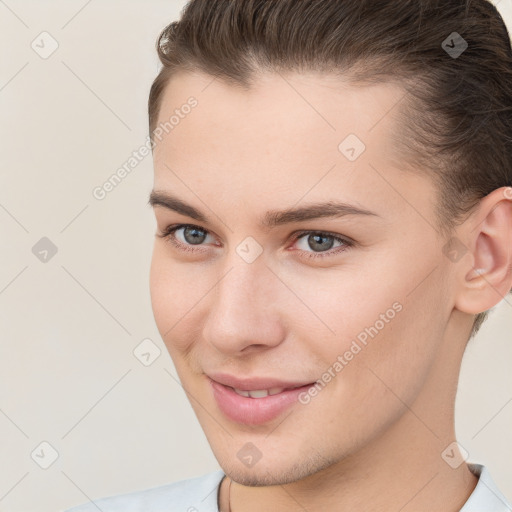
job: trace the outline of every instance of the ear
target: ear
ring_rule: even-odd
[[[454,305],[456,309],[471,314],[476,314],[486,311],[505,299],[512,287],[512,187],[502,187],[495,190],[481,200],[478,209],[464,224],[459,236],[463,237],[469,256],[460,260],[460,272],[457,276],[459,283]]]

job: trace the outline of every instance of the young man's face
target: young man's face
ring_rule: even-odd
[[[192,224],[197,230],[182,228],[173,233],[181,248],[156,236],[151,271],[151,296],[156,322],[196,414],[222,468],[237,481],[249,485],[287,483],[375,447],[399,443],[392,432],[400,432],[401,446],[395,446],[396,457],[407,457],[406,447],[415,443],[436,443],[440,451],[450,442],[432,431],[440,432],[439,407],[444,407],[442,422],[451,420],[450,396],[444,387],[455,384],[458,370],[453,350],[444,343],[449,327],[461,319],[453,309],[453,263],[443,254],[443,242],[434,228],[435,189],[429,178],[404,172],[392,154],[392,133],[398,128],[394,117],[404,92],[391,84],[357,88],[317,75],[263,74],[249,92],[204,75],[178,74],[166,88],[158,123],[164,123],[179,109],[182,114],[172,130],[155,146],[155,191],[170,194],[198,210],[207,220],[201,221],[156,204],[157,235],[173,224]],[[350,204],[344,215],[303,220],[291,216],[268,228],[262,225],[267,213],[298,209],[325,202]],[[229,383],[229,376],[239,380],[234,387],[246,390],[292,387],[319,381],[317,386],[261,398],[245,397],[211,379]],[[198,102],[194,108],[181,109],[192,95]]]

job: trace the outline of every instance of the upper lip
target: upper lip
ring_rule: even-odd
[[[245,391],[258,390],[264,390],[274,388],[282,388],[286,389],[300,387],[308,384],[312,384],[315,381],[284,381],[276,378],[266,377],[249,377],[239,378],[228,374],[220,373],[212,373],[207,374],[209,378],[221,384]]]

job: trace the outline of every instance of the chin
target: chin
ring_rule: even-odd
[[[280,485],[289,484],[303,479],[325,469],[335,463],[335,461],[327,460],[318,454],[310,454],[294,461],[290,460],[286,461],[270,460],[264,461],[263,458],[252,467],[246,467],[237,461],[224,461],[221,465],[224,472],[235,482],[241,485],[255,487]]]

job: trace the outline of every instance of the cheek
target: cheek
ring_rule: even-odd
[[[169,250],[164,241],[156,241],[153,251],[150,269],[150,294],[154,318],[161,337],[173,359],[189,352],[195,340],[201,339],[201,322],[205,317],[204,307],[207,302],[207,294],[215,285],[214,276],[201,266],[188,263],[182,263],[169,257]]]
[[[187,310],[189,310],[193,299],[188,296],[193,289],[190,284],[194,282],[193,277],[187,274],[184,268],[168,258],[162,241],[155,241],[150,270],[150,294],[154,318],[161,336],[170,351],[172,347],[167,340],[174,338],[175,331],[181,327],[181,323],[186,319]]]
[[[433,273],[428,280],[422,280],[434,266],[410,272],[399,271],[408,268],[404,261],[390,262],[383,267],[377,264],[372,272],[370,264],[362,271],[347,272],[337,280],[316,282],[321,293],[311,295],[309,305],[336,334],[329,332],[323,344],[312,338],[316,350],[324,362],[325,368],[341,378],[336,378],[337,398],[347,395],[348,389],[356,402],[361,403],[362,399],[375,403],[386,391],[386,385],[400,396],[411,397],[416,394],[427,377],[443,337],[443,315],[450,313],[445,300],[440,297],[443,289],[442,276],[438,273]]]
[[[396,279],[386,284],[379,267],[372,271],[371,265],[366,265],[362,268],[356,264],[348,263],[338,270],[330,269],[326,272],[312,271],[295,277],[289,276],[286,282],[292,282],[294,291],[304,304],[297,305],[294,317],[288,318],[292,329],[298,329],[297,334],[306,336],[325,357],[331,359],[350,349],[355,340],[364,348],[371,340],[383,337],[393,323],[399,322],[399,318],[403,313],[403,283]]]
[[[346,351],[345,359],[352,358],[341,371],[337,396],[347,397],[354,411],[358,411],[362,419],[371,409],[374,418],[384,418],[392,416],[401,408],[401,401],[411,404],[418,395],[428,379],[442,340],[442,328],[439,324],[440,306],[436,304],[432,289],[424,289],[422,293],[406,295],[410,290],[399,290],[388,292],[376,292],[370,303],[366,304],[366,311],[364,315],[352,308],[358,322],[349,326],[348,335],[342,339],[338,349]],[[351,355],[354,350],[357,354]]]
[[[150,293],[153,312],[157,325],[162,334],[162,322],[165,317],[165,311],[170,293],[171,287],[171,281],[162,260],[161,251],[158,246],[158,242],[155,242],[152,255],[150,270]]]

